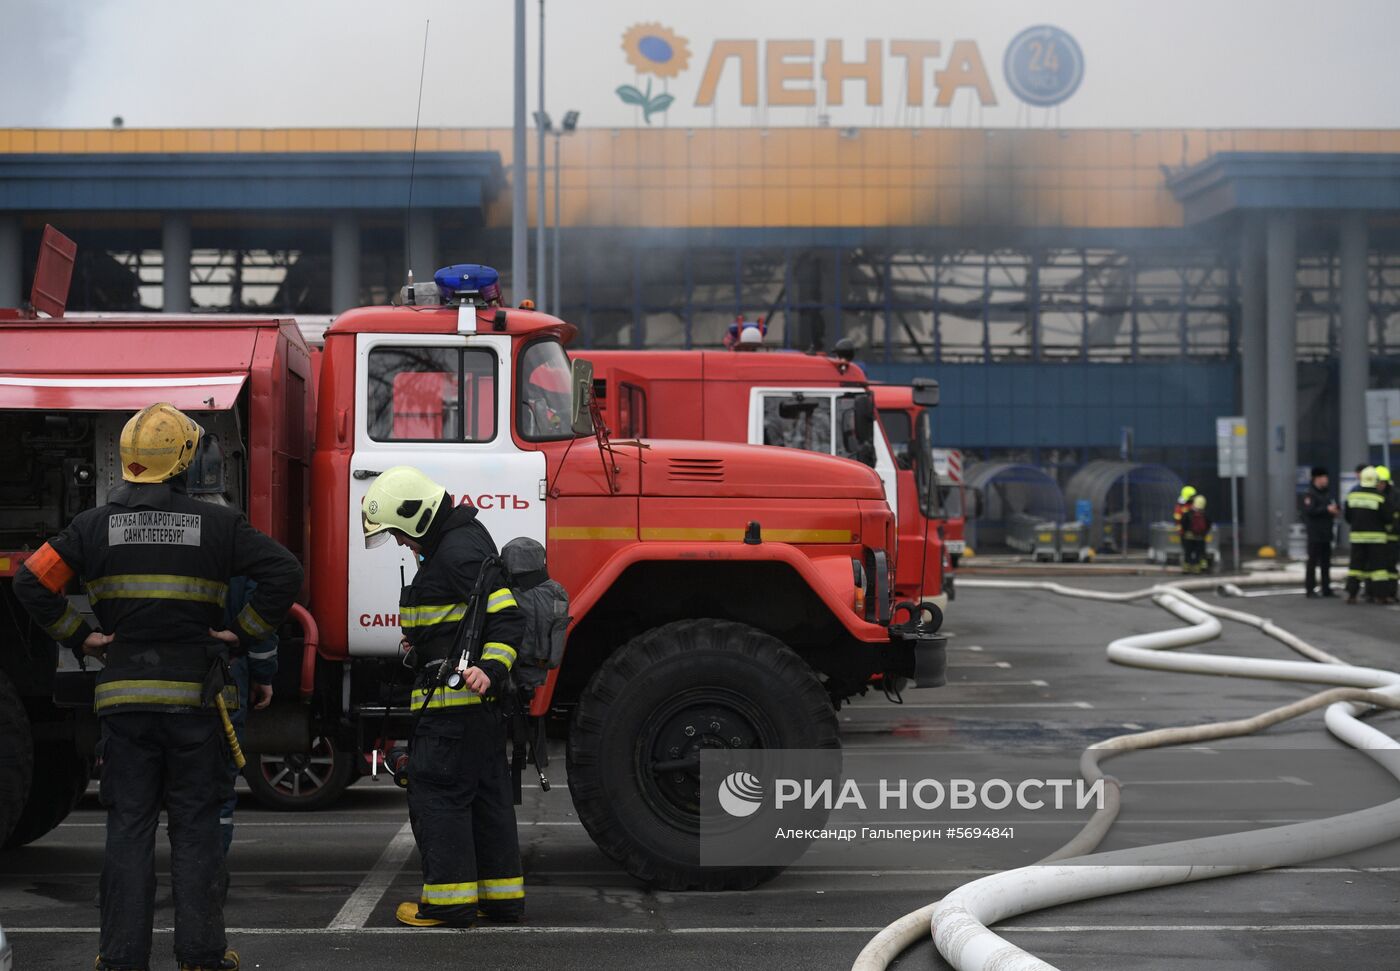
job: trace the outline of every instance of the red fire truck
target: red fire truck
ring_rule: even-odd
[[[901,489],[919,497],[919,507],[940,532],[951,569],[945,580],[945,591],[951,599],[955,592],[954,578],[959,559],[965,549],[965,527],[968,503],[961,473],[961,453],[955,450],[935,448],[930,409],[938,396],[937,384],[927,379],[915,379],[912,385],[873,384],[871,388],[882,427],[890,442],[898,467],[909,474],[908,485],[901,479]],[[905,510],[900,505],[901,536],[906,535]],[[913,529],[921,529],[923,525],[916,522]]]
[[[875,416],[886,386],[871,385],[862,369],[845,354],[827,356],[777,351],[581,351],[574,355],[594,364],[596,390],[605,422],[620,438],[650,435],[794,447],[833,455],[867,464],[878,472],[892,509],[897,511],[899,546],[895,587],[897,601],[921,604],[933,625],[940,621],[953,585],[945,550],[948,513],[931,466],[928,434],[911,445],[909,432],[897,437],[902,428],[894,405]],[[911,388],[889,388],[921,414],[937,404],[938,384],[926,381]],[[955,526],[961,540],[961,517]]]
[[[96,723],[90,712],[92,677],[23,616],[8,582],[27,555],[79,511],[103,502],[118,479],[117,438],[132,410],[161,399],[189,411],[224,447],[227,495],[259,527],[290,547],[307,565],[306,604],[281,633],[278,703],[249,717],[250,748],[270,754],[257,771],[304,778],[312,801],[286,790],[291,804],[314,805],[348,783],[359,755],[407,734],[407,692],[385,681],[398,662],[397,592],[416,566],[408,554],[363,549],[359,504],[372,478],[394,464],[416,464],[476,509],[499,542],[526,535],[546,543],[551,572],[570,592],[572,621],[562,664],[532,697],[531,714],[566,729],[568,783],[579,818],[601,849],[629,872],[661,888],[745,888],[774,873],[770,867],[701,868],[697,836],[704,797],[699,790],[699,753],[706,748],[817,748],[839,746],[835,708],[871,685],[942,684],[946,639],[893,610],[895,526],[875,470],[822,455],[699,441],[610,442],[590,418],[591,368],[565,352],[575,328],[547,314],[487,305],[446,270],[440,295],[416,288],[415,305],[362,308],[342,314],[326,333],[315,397],[308,350],[293,320],[175,315],[65,319],[60,302],[36,300],[53,318],[13,311],[0,320],[0,601],[0,837],[22,844],[60,822],[86,784]],[[72,589],[75,606],[87,609],[82,589]]]

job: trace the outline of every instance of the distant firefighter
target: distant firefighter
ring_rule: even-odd
[[[1184,573],[1207,573],[1210,566],[1206,551],[1206,538],[1210,531],[1212,524],[1206,512],[1206,500],[1204,496],[1194,495],[1191,499],[1189,507],[1182,513],[1180,520],[1181,542]]]

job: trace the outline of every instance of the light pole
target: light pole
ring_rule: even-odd
[[[539,57],[538,110],[535,115],[538,131],[537,160],[537,202],[536,283],[535,301],[539,311],[547,311],[546,300],[545,226],[547,222],[545,174],[546,160],[545,136],[549,130],[549,118],[545,111],[545,0],[539,0]]]
[[[512,254],[511,277],[512,303],[518,304],[528,293],[527,189],[526,96],[526,0],[515,0],[514,53],[512,196]]]
[[[579,117],[578,110],[569,110],[563,117],[560,130],[555,132],[554,159],[553,267],[552,272],[552,281],[553,291],[550,306],[552,311],[556,316],[560,315],[562,310],[560,289],[561,271],[560,242],[561,233],[560,152],[560,140],[563,135],[572,134],[576,129]]]

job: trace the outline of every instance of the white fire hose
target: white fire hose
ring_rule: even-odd
[[[962,579],[965,588],[1039,590],[1076,598],[1125,603],[1148,598],[1191,626],[1119,638],[1108,645],[1107,656],[1116,663],[1159,670],[1334,685],[1339,687],[1239,721],[1160,729],[1112,738],[1091,746],[1081,759],[1081,772],[1089,782],[1106,780],[1106,803],[1073,840],[1038,864],[989,875],[959,887],[938,901],[904,916],[877,934],[859,954],[852,971],[883,971],[902,951],[930,932],[941,955],[959,971],[1057,971],[1054,967],[990,931],[990,925],[1015,916],[1066,903],[1328,858],[1400,838],[1400,799],[1352,813],[1245,833],[1194,839],[1089,856],[1106,835],[1120,807],[1118,782],[1102,774],[1098,762],[1121,752],[1244,735],[1325,706],[1325,725],[1335,737],[1362,751],[1400,749],[1400,742],[1360,721],[1359,716],[1374,707],[1400,708],[1400,672],[1349,665],[1256,615],[1207,604],[1186,591],[1216,586],[1212,579],[1181,581],[1123,593],[1079,589],[1047,581]],[[1165,654],[1166,650],[1204,643],[1221,635],[1221,618],[1249,625],[1312,660],[1294,661],[1197,654]],[[1233,578],[1236,587],[1297,583],[1297,573],[1276,572]],[[1394,759],[1377,760],[1400,780],[1400,767]],[[1239,864],[1221,865],[1226,853]],[[1073,865],[1049,865],[1073,858]]]

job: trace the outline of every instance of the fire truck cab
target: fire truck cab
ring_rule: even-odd
[[[656,435],[779,446],[819,452],[862,463],[876,470],[898,523],[896,600],[924,605],[930,619],[943,617],[949,588],[941,505],[926,501],[905,441],[897,450],[878,410],[880,385],[871,385],[859,365],[844,357],[776,351],[639,351],[581,350],[575,355],[592,363],[603,419],[618,436]],[[921,410],[938,390],[936,384],[920,386]]]

